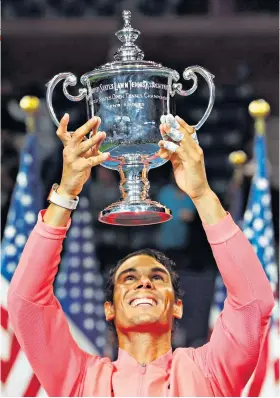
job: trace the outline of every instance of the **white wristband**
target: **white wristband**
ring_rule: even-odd
[[[76,209],[79,202],[79,198],[78,196],[74,199],[73,200],[69,199],[66,198],[56,192],[59,186],[58,184],[54,184],[48,197],[48,201],[54,204],[69,210],[74,210]]]

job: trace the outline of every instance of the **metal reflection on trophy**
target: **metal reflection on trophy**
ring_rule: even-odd
[[[183,73],[184,80],[193,80],[193,86],[188,90],[183,90],[178,72],[151,61],[145,61],[143,51],[136,46],[135,42],[140,33],[137,29],[131,27],[131,11],[123,11],[124,27],[115,34],[122,44],[114,56],[115,61],[104,65],[83,75],[80,80],[83,86],[76,97],[68,93],[68,86],[76,86],[77,78],[71,73],[61,73],[55,76],[47,85],[47,102],[50,113],[56,125],[60,124],[53,110],[52,99],[53,90],[58,83],[63,80],[63,91],[66,97],[72,101],[86,100],[88,118],[99,116],[102,121],[100,130],[105,131],[107,136],[100,150],[110,152],[110,158],[101,165],[105,167],[119,171],[121,180],[120,184],[121,198],[118,202],[111,204],[100,213],[99,221],[114,225],[135,226],[161,223],[172,219],[171,211],[163,205],[149,198],[149,186],[148,173],[150,169],[160,166],[169,161],[158,156],[159,149],[158,144],[161,138],[159,127],[161,115],[175,114],[175,94],[187,96],[193,93],[197,87],[197,73],[204,77],[209,87],[210,95],[208,106],[202,119],[194,126],[197,131],[207,119],[213,107],[215,92],[213,81],[214,76],[200,66],[194,66],[186,68]]]

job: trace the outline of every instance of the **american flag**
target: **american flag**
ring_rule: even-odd
[[[268,278],[275,296],[275,300],[276,304],[273,312],[271,325],[265,340],[258,364],[251,378],[243,392],[242,396],[279,396],[279,336],[278,331],[279,323],[277,294],[278,274],[278,270],[276,262],[274,244],[274,234],[272,218],[270,186],[267,169],[266,140],[264,134],[260,135],[256,134],[254,144],[255,166],[255,173],[252,182],[247,206],[242,225],[243,230],[258,256]],[[220,276],[217,277],[216,284],[216,289],[213,304],[210,315],[210,328],[212,328],[217,317],[223,308],[224,301],[226,297],[226,289]]]
[[[72,224],[67,236],[65,243],[65,249],[58,274],[55,283],[55,293],[61,304],[64,311],[68,318],[72,334],[81,348],[90,353],[102,355],[105,349],[106,337],[106,324],[103,305],[104,301],[104,291],[103,280],[95,254],[94,235],[89,199],[87,195],[88,184],[86,184],[81,195],[77,210],[73,213]]]
[[[6,225],[2,242],[1,259],[1,329],[2,346],[1,353],[1,396],[46,396],[25,355],[21,349],[10,324],[7,309],[7,294],[10,282],[19,260],[26,241],[36,222],[38,212],[42,207],[42,188],[39,175],[37,141],[37,136],[28,133],[25,140],[25,143],[21,152],[19,170],[11,201]]]

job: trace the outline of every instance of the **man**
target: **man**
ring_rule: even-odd
[[[183,309],[177,277],[171,266],[171,262],[163,254],[155,252],[135,253],[119,263],[110,277],[108,299],[104,305],[106,320],[114,323],[118,336],[119,354],[116,362],[94,355],[90,355],[79,348],[71,336],[65,316],[57,299],[53,293],[53,284],[60,258],[63,240],[70,225],[70,210],[53,203],[39,214],[38,222],[28,240],[10,287],[8,301],[9,312],[14,331],[38,378],[49,396],[235,396],[240,394],[256,365],[273,306],[273,296],[269,283],[253,250],[246,238],[223,208],[207,181],[203,158],[203,151],[191,136],[195,131],[177,116],[175,121],[165,117],[160,127],[164,140],[159,142],[161,157],[170,157],[178,186],[191,198],[198,212],[228,291],[225,307],[215,326],[210,342],[199,348],[180,348],[172,353],[171,340],[173,321],[182,318]],[[93,167],[108,158],[109,154],[99,152],[98,148],[106,133],[96,133],[101,120],[95,117],[71,135],[67,131],[69,116],[65,114],[58,129],[58,135],[64,144],[62,180],[57,191],[60,203],[71,203],[81,191]],[[90,139],[83,139],[90,130],[94,130]]]

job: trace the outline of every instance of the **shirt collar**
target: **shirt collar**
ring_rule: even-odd
[[[126,351],[120,348],[119,347],[118,354],[118,358],[114,363],[117,368],[120,368],[132,366],[138,366],[136,367],[143,366],[137,362],[135,358],[134,358]],[[147,365],[147,366],[151,365],[160,367],[166,370],[171,366],[172,356],[172,350],[170,349],[167,353],[161,356],[155,360],[145,365]]]

